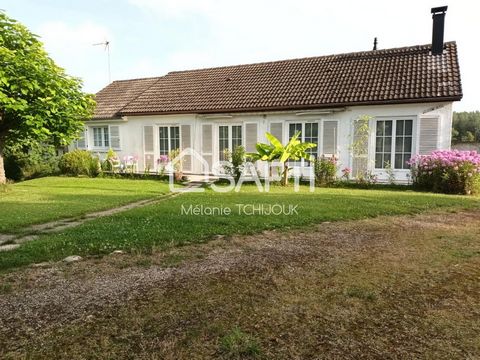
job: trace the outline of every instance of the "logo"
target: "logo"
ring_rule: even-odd
[[[227,184],[218,185],[214,183],[211,184],[211,189],[216,192],[223,193],[234,191],[239,193],[244,183],[255,183],[259,192],[269,192],[271,182],[275,182],[280,180],[279,174],[284,169],[284,164],[280,162],[260,162],[261,164],[256,166],[254,163],[246,161],[242,166],[240,176],[237,180],[224,169],[233,168],[233,164],[228,161],[218,161],[212,164],[212,169],[204,157],[192,148],[186,148],[180,152],[178,156],[173,159],[167,164],[166,169],[169,175],[169,187],[171,192],[204,192],[205,189],[201,187],[181,187],[175,186],[175,172],[182,171],[183,164],[187,162],[193,167],[194,165],[200,165],[201,170],[199,174],[207,181],[212,177],[221,179],[227,182]],[[303,179],[309,182],[309,192],[315,192],[315,185],[313,173],[311,167],[308,175],[302,174],[302,169],[293,167],[289,177],[294,179],[294,192],[300,191],[300,181]],[[277,172],[272,170],[277,168]]]

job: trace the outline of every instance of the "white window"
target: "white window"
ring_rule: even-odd
[[[109,130],[108,126],[103,126],[105,127],[93,127],[93,133],[94,147],[99,148],[107,148],[110,146],[109,141]]]
[[[289,123],[289,140],[298,132],[300,132],[299,140],[303,142],[309,142],[318,145],[314,148],[308,149],[307,153],[317,158],[318,151],[319,139],[319,124],[316,122],[306,122],[302,123]],[[300,161],[290,162],[290,166],[309,166],[310,162],[303,159]]]
[[[159,145],[160,155],[168,155],[170,151],[180,149],[180,130],[179,126],[159,126]]]
[[[231,152],[237,147],[242,145],[242,125],[220,125],[219,128],[219,159],[222,161],[226,160],[224,156],[224,151],[228,148]]]
[[[389,166],[395,169],[409,169],[407,162],[411,157],[412,151],[413,120],[409,119],[400,119],[398,120],[377,120],[376,125],[375,160],[375,168],[379,169],[383,169]]]

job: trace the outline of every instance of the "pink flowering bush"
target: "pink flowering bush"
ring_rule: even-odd
[[[349,180],[350,178],[350,174],[351,176],[352,169],[348,167],[346,167],[341,170],[342,172],[342,178],[345,180]]]
[[[480,192],[480,155],[475,151],[443,150],[433,152],[429,155],[418,155],[412,158],[409,162],[411,168],[413,184],[418,187],[427,190],[438,192],[453,194],[472,194]]]

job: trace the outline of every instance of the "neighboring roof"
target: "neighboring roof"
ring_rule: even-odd
[[[103,119],[114,118],[119,116],[118,112],[147,89],[159,79],[158,77],[154,78],[149,78],[129,80],[115,81],[97,93],[95,97],[96,103],[97,103],[94,116],[95,119]]]
[[[116,81],[105,88],[96,96],[101,112],[111,114],[124,115],[187,113],[209,113],[318,108],[338,106],[461,100],[462,92],[459,67],[455,42],[448,42],[442,55],[430,55],[431,45],[427,45],[315,57],[262,63],[173,72],[159,78]]]

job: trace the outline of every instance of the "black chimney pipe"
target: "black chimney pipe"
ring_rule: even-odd
[[[448,6],[439,7],[433,8],[431,10],[433,20],[432,43],[432,55],[440,55],[443,53],[444,41],[444,30],[445,14],[447,10]]]

